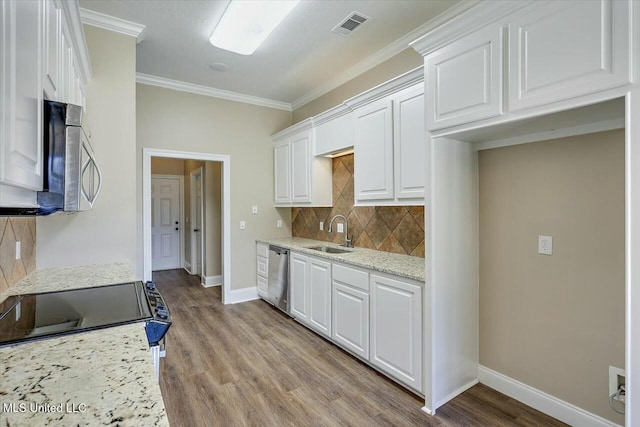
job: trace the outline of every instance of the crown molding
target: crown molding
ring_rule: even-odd
[[[145,25],[129,21],[98,12],[83,8],[80,8],[80,14],[83,24],[89,25],[115,32],[136,38],[136,42],[139,43],[143,41],[146,27]]]
[[[350,109],[354,110],[362,106],[397,92],[403,89],[414,85],[424,81],[424,75],[423,66],[418,67],[390,80],[362,93],[344,101],[344,102]]]
[[[338,105],[317,115],[312,117],[314,126],[316,126],[333,120],[349,113],[352,111],[350,107],[344,103]]]
[[[292,111],[291,104],[264,98],[257,97],[239,93],[196,84],[189,83],[151,75],[140,73],[136,73],[136,82],[142,84],[161,87],[174,90],[186,92],[249,104],[258,106],[271,108],[288,111]]]
[[[61,1],[57,2],[61,9],[67,24],[65,35],[68,35],[79,67],[80,80],[81,79],[84,84],[93,79],[92,71],[88,49],[85,38],[81,19],[81,15],[77,0]]]
[[[519,9],[520,9],[534,2],[530,0],[514,0],[509,2],[499,1],[485,1],[474,4],[471,10],[468,9],[454,17],[449,21],[447,25],[441,25],[424,32],[422,36],[411,42],[410,46],[420,54],[425,56],[445,45],[463,37],[491,23],[499,20]]]
[[[462,1],[430,20],[426,23],[393,42],[374,54],[365,59],[329,81],[295,100],[291,103],[293,111],[303,106],[380,64],[406,49],[410,47],[410,43],[426,33],[427,33],[449,21],[475,6],[481,0],[470,0],[466,1]]]
[[[273,140],[281,140],[304,131],[308,131],[313,129],[314,124],[312,118],[308,118],[291,126],[276,133],[271,136]]]

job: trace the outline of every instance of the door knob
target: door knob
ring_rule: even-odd
[[[197,232],[201,231],[199,230],[201,229],[195,229],[192,231]]]

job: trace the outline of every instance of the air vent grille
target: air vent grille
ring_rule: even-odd
[[[346,36],[352,33],[356,29],[366,22],[370,18],[359,12],[354,11],[337,25],[332,29],[332,32],[339,35]]]

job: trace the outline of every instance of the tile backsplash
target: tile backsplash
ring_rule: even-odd
[[[333,158],[333,208],[292,208],[292,236],[301,237],[331,242],[340,243],[344,242],[344,234],[335,232],[335,224],[343,220],[335,219],[333,233],[327,232],[329,222],[334,215],[339,214],[345,215],[348,219],[348,234],[353,236],[354,246],[380,250],[390,252],[424,257],[424,206],[364,207],[354,207],[353,154]],[[319,221],[324,221],[324,231],[319,230]]]
[[[34,217],[0,217],[0,295],[13,285],[35,269],[36,241],[36,222]],[[16,259],[16,244],[17,240],[21,242],[20,259]]]

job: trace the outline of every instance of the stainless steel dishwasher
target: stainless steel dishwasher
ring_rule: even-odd
[[[269,261],[268,282],[267,293],[265,300],[286,313],[290,314],[289,299],[289,250],[275,246],[269,245]]]

